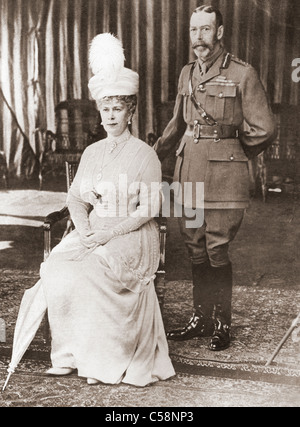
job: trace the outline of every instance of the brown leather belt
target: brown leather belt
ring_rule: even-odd
[[[185,134],[194,138],[194,142],[197,143],[201,139],[213,139],[218,142],[220,139],[225,139],[238,138],[239,134],[238,128],[232,125],[217,124],[213,125],[206,125],[200,124],[196,119],[193,125],[187,125],[187,128]]]

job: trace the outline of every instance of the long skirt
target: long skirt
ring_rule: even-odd
[[[172,377],[175,373],[168,352],[168,346],[161,314],[154,286],[154,276],[149,277],[139,286],[132,287],[124,282],[119,274],[120,267],[112,269],[110,253],[104,246],[81,257],[70,256],[70,251],[65,250],[68,244],[74,247],[73,243],[80,237],[73,231],[66,239],[62,247],[53,251],[48,259],[41,267],[41,280],[47,302],[48,314],[51,333],[51,358],[53,367],[64,367],[78,369],[78,376],[94,378],[104,383],[116,384],[121,382],[141,386]],[[117,240],[112,246],[121,248]]]

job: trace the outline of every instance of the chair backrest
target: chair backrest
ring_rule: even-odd
[[[79,162],[77,161],[67,161],[65,162],[66,172],[67,189],[68,191],[73,181],[78,168]]]
[[[100,125],[100,114],[94,101],[83,99],[76,99],[74,100],[62,101],[55,107],[56,123],[56,150],[59,152],[82,152],[89,144],[102,138],[104,134],[103,128]]]

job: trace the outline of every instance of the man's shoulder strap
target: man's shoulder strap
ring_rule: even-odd
[[[232,57],[233,56],[229,53],[227,51],[224,55],[222,63],[220,68],[223,69],[227,69],[229,67]]]
[[[245,67],[249,67],[250,65],[250,64],[238,58],[233,55],[231,55],[231,60],[234,61],[234,62],[244,66]]]
[[[251,65],[246,62],[236,57],[232,54],[228,52],[224,54],[223,61],[221,67],[221,69],[227,69],[232,61],[236,63],[245,67],[249,67]]]

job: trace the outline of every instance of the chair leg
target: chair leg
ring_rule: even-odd
[[[6,324],[4,320],[5,319],[0,318],[0,342],[2,343],[6,343]]]
[[[157,296],[161,312],[161,313],[163,316],[164,308],[165,286],[165,272],[163,271],[157,271],[155,281],[155,289]]]
[[[44,226],[44,262],[48,258],[51,250],[51,231],[50,226],[46,225],[48,227]],[[50,329],[47,312],[46,313],[44,320],[44,324],[42,330],[43,337],[43,341],[46,346],[50,345]]]
[[[50,226],[47,224],[45,224],[44,227],[44,261],[46,261],[46,260],[50,254],[51,248],[51,233]]]

